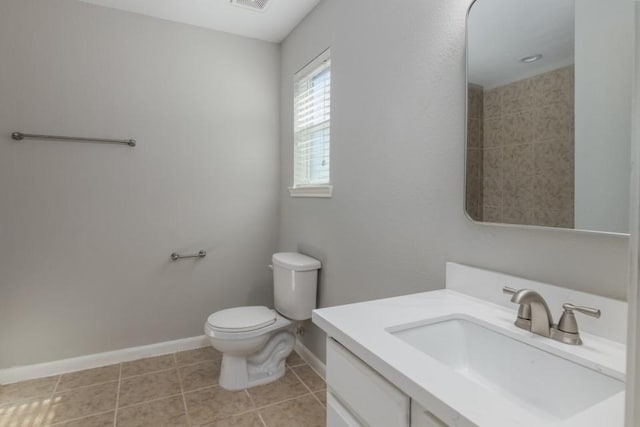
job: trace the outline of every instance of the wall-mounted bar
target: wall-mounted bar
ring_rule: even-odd
[[[180,255],[179,253],[175,252],[170,255],[172,261],[176,261],[181,259],[192,258],[204,258],[207,254],[208,253],[204,250],[200,250],[197,254],[187,255]]]
[[[60,136],[44,135],[30,134],[26,134],[19,132],[13,132],[11,135],[12,139],[17,141],[21,141],[25,139],[63,140],[65,141],[88,142],[102,143],[117,144],[124,144],[132,147],[136,146],[136,139],[112,139],[92,138],[78,137]]]

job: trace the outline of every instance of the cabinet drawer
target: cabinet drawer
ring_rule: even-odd
[[[429,411],[425,409],[414,401],[411,401],[411,427],[446,427],[448,426]]]
[[[354,417],[334,396],[330,391],[327,395],[327,427],[363,427]]]
[[[372,427],[398,427],[409,426],[410,408],[410,399],[399,390],[336,341],[328,337],[327,344],[327,382],[332,392],[360,419]]]

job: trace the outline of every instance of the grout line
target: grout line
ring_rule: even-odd
[[[107,384],[119,382],[119,379],[113,379],[111,380],[98,383],[81,386],[73,388],[66,390],[60,390],[62,391],[56,390],[57,395],[58,394],[63,394],[93,387],[101,386]]]
[[[304,361],[301,361],[303,362],[295,365],[287,364],[286,365],[287,367],[292,368],[300,367],[309,364]]]
[[[115,409],[114,416],[113,427],[116,427],[117,421],[118,410],[120,393],[121,384],[122,376],[122,371],[123,365],[124,364],[120,363],[118,381]]]
[[[58,387],[61,381],[62,377],[62,375],[59,375],[55,385],[53,389],[51,394],[51,398],[53,398],[53,396],[57,390]]]
[[[122,377],[122,379],[127,379],[139,377],[146,375],[155,374],[169,371],[175,369],[177,369],[177,366],[174,366],[169,368],[153,371],[147,372],[145,373],[127,376]]]
[[[177,360],[176,363],[179,368],[180,367],[184,367],[197,365],[207,363],[214,363],[221,362],[222,358],[213,358],[211,359],[203,360],[191,363],[189,363],[177,364]]]
[[[176,357],[175,362],[176,360],[176,366],[174,367],[179,368],[193,366],[206,363],[214,363],[218,361],[218,359],[212,359],[206,360],[190,363],[182,364],[178,364],[177,359]]]
[[[311,368],[311,369],[325,384],[325,390],[326,388],[326,380],[311,364],[308,364],[309,368]],[[322,390],[318,390],[316,391],[320,391]]]
[[[50,393],[21,398],[14,400],[4,402],[0,404],[0,406],[17,405],[31,400],[38,399],[45,399],[52,400],[57,388],[60,381],[61,375],[58,375],[58,377],[54,386],[54,387]],[[14,383],[10,384],[10,385],[23,383],[22,382]],[[0,389],[2,386],[0,383]],[[26,382],[32,380],[27,380]],[[0,426],[1,427],[5,426]]]
[[[304,394],[289,398],[285,399],[281,401],[271,403],[257,408],[259,410],[265,409],[283,403],[291,401],[312,395],[314,394],[312,393],[304,393]]]
[[[126,406],[123,406],[119,408],[120,410],[124,409],[128,409],[134,407],[140,406],[146,404],[155,402],[167,399],[169,399],[177,397],[181,395],[180,393],[176,393],[178,394],[173,394],[153,399],[140,402]]]
[[[184,395],[205,390],[219,387],[219,385],[217,384],[212,384],[214,385],[210,385],[195,389],[186,391],[183,392]]]
[[[232,418],[248,414],[254,413],[254,412],[258,414],[259,416],[259,413],[250,395],[248,394],[247,389],[243,389],[251,401],[253,407],[251,409],[232,414],[233,415],[226,415],[221,418],[216,418],[212,421],[208,421],[211,422],[215,422]],[[240,389],[239,391],[236,392],[240,392]]]
[[[50,424],[49,427],[61,426],[65,425],[67,423],[86,419],[92,417],[105,414],[112,412],[112,410],[108,410],[110,411],[105,411],[92,414],[83,416],[84,417],[74,418],[58,422],[54,424]]]
[[[315,393],[302,379],[295,371],[294,369],[291,369],[292,372],[299,380],[310,393],[315,400],[324,408],[326,408],[326,407],[320,400],[316,395]],[[309,365],[311,367],[312,371],[318,375],[316,371]]]
[[[225,415],[220,418],[216,418],[210,421],[206,421],[209,423],[214,423],[225,420],[228,420],[232,418],[239,417],[245,415],[254,413],[258,415],[259,417],[259,412],[256,408],[244,411],[232,414],[233,415]],[[210,424],[205,424],[208,425]]]
[[[319,393],[324,392],[326,396],[327,391],[326,389],[324,390],[322,390],[315,392],[312,393],[313,396],[318,402],[322,407],[326,409],[326,406],[320,399],[317,395]]]
[[[54,386],[51,393],[50,392],[49,400],[51,405],[44,411],[44,415],[43,418],[45,422],[48,422],[50,413],[52,410],[54,401],[54,397],[59,384],[61,382],[62,376],[63,375],[59,375]]]
[[[263,426],[263,427],[267,427],[266,423],[262,417],[259,410],[258,410],[254,400],[248,391],[248,389],[244,389],[245,393],[248,397],[253,407],[253,410],[257,415],[259,419]]]
[[[307,390],[311,393],[313,393],[313,392],[310,388],[295,371],[291,368],[289,368],[290,370],[294,375]]]
[[[310,389],[298,376],[291,368],[285,368],[291,371],[302,384],[303,386],[308,392],[300,395],[289,398],[279,401],[270,403],[266,405],[260,406],[255,405],[258,410],[267,408],[276,405],[286,402],[290,401],[310,395],[314,394]],[[251,395],[248,390],[246,390],[247,394],[251,397]],[[286,371],[285,374],[286,376]],[[269,384],[264,384],[267,385]]]
[[[244,389],[245,394],[246,394],[250,401],[253,408],[253,410],[257,410],[257,405],[256,405],[254,400],[250,394],[247,389]]]
[[[263,415],[259,412],[261,411],[256,411],[259,418],[263,425],[263,427],[268,427],[266,423],[266,422],[262,416]]]
[[[174,362],[176,366],[176,370],[179,382],[179,383],[183,405],[187,421],[188,426],[192,425],[187,407],[185,394],[181,376],[180,374],[180,370],[177,366],[177,364],[178,366],[176,353],[174,353],[173,356]]]

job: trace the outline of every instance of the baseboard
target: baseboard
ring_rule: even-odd
[[[199,348],[210,345],[206,336],[200,336],[148,345],[117,350],[44,363],[0,369],[0,384],[3,385],[61,374],[119,363],[176,352]],[[324,379],[326,375],[326,368],[324,363],[313,354],[310,350],[297,340],[295,346],[295,351]]]
[[[66,359],[38,364],[0,369],[0,384],[9,384],[22,381],[40,378],[109,365],[124,362],[181,351],[194,349],[210,345],[205,335],[200,336],[136,347]]]
[[[326,368],[325,364],[310,351],[307,347],[303,345],[301,341],[297,340],[296,339],[295,350],[302,359],[306,362],[324,379],[326,379]]]

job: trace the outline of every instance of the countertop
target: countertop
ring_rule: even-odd
[[[563,427],[582,426],[606,427],[624,426],[624,391],[566,420],[550,423],[548,419],[539,418],[533,413],[524,412],[522,407],[501,396],[489,393],[485,389],[393,335],[388,330],[402,325],[427,323],[432,320],[448,317],[466,318],[502,334],[592,369],[624,382],[626,349],[624,344],[586,333],[581,334],[585,343],[581,346],[566,345],[515,327],[516,310],[505,307],[448,289],[314,310],[313,322],[414,400],[451,426],[480,426],[503,427],[545,425]]]

